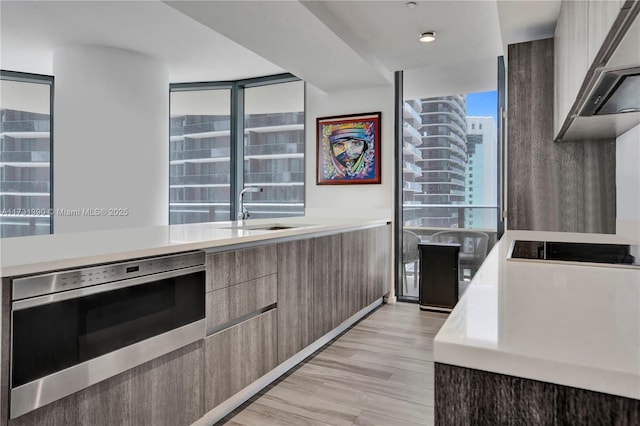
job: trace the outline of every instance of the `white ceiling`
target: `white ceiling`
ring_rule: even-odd
[[[552,36],[561,0],[512,1],[494,0],[460,1],[417,1],[417,8],[408,8],[403,0],[353,1],[155,1],[4,1],[0,2],[0,65],[2,69],[51,74],[53,50],[59,47],[74,44],[106,45],[145,53],[167,64],[172,82],[227,80],[290,72],[324,91],[352,89],[392,84],[393,70],[448,69],[457,66],[496,64],[491,60],[502,54],[506,44]],[[439,39],[434,43],[424,44],[417,42],[419,32],[435,30]]]

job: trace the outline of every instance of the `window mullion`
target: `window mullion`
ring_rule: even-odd
[[[236,220],[239,211],[238,198],[244,186],[244,86],[235,82],[232,87],[231,98],[231,122],[230,133],[231,183],[231,208],[230,210],[231,216],[230,220]]]

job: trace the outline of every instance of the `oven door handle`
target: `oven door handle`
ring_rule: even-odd
[[[205,265],[195,266],[171,271],[118,281],[106,284],[102,284],[63,292],[45,295],[13,302],[12,307],[13,311],[21,310],[33,307],[86,296],[133,286],[141,285],[165,279],[172,278],[198,272],[205,271]]]

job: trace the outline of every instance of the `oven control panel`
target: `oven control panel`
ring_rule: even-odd
[[[206,256],[203,251],[190,252],[151,258],[145,258],[123,262],[88,267],[80,269],[66,270],[32,276],[17,278],[12,280],[12,300],[15,301],[27,298],[95,285],[107,283],[196,266],[204,265]]]

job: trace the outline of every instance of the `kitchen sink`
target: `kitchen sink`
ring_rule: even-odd
[[[297,225],[275,224],[253,224],[251,225],[244,225],[227,227],[222,229],[252,230],[269,231],[292,229],[309,226],[313,225]]]

